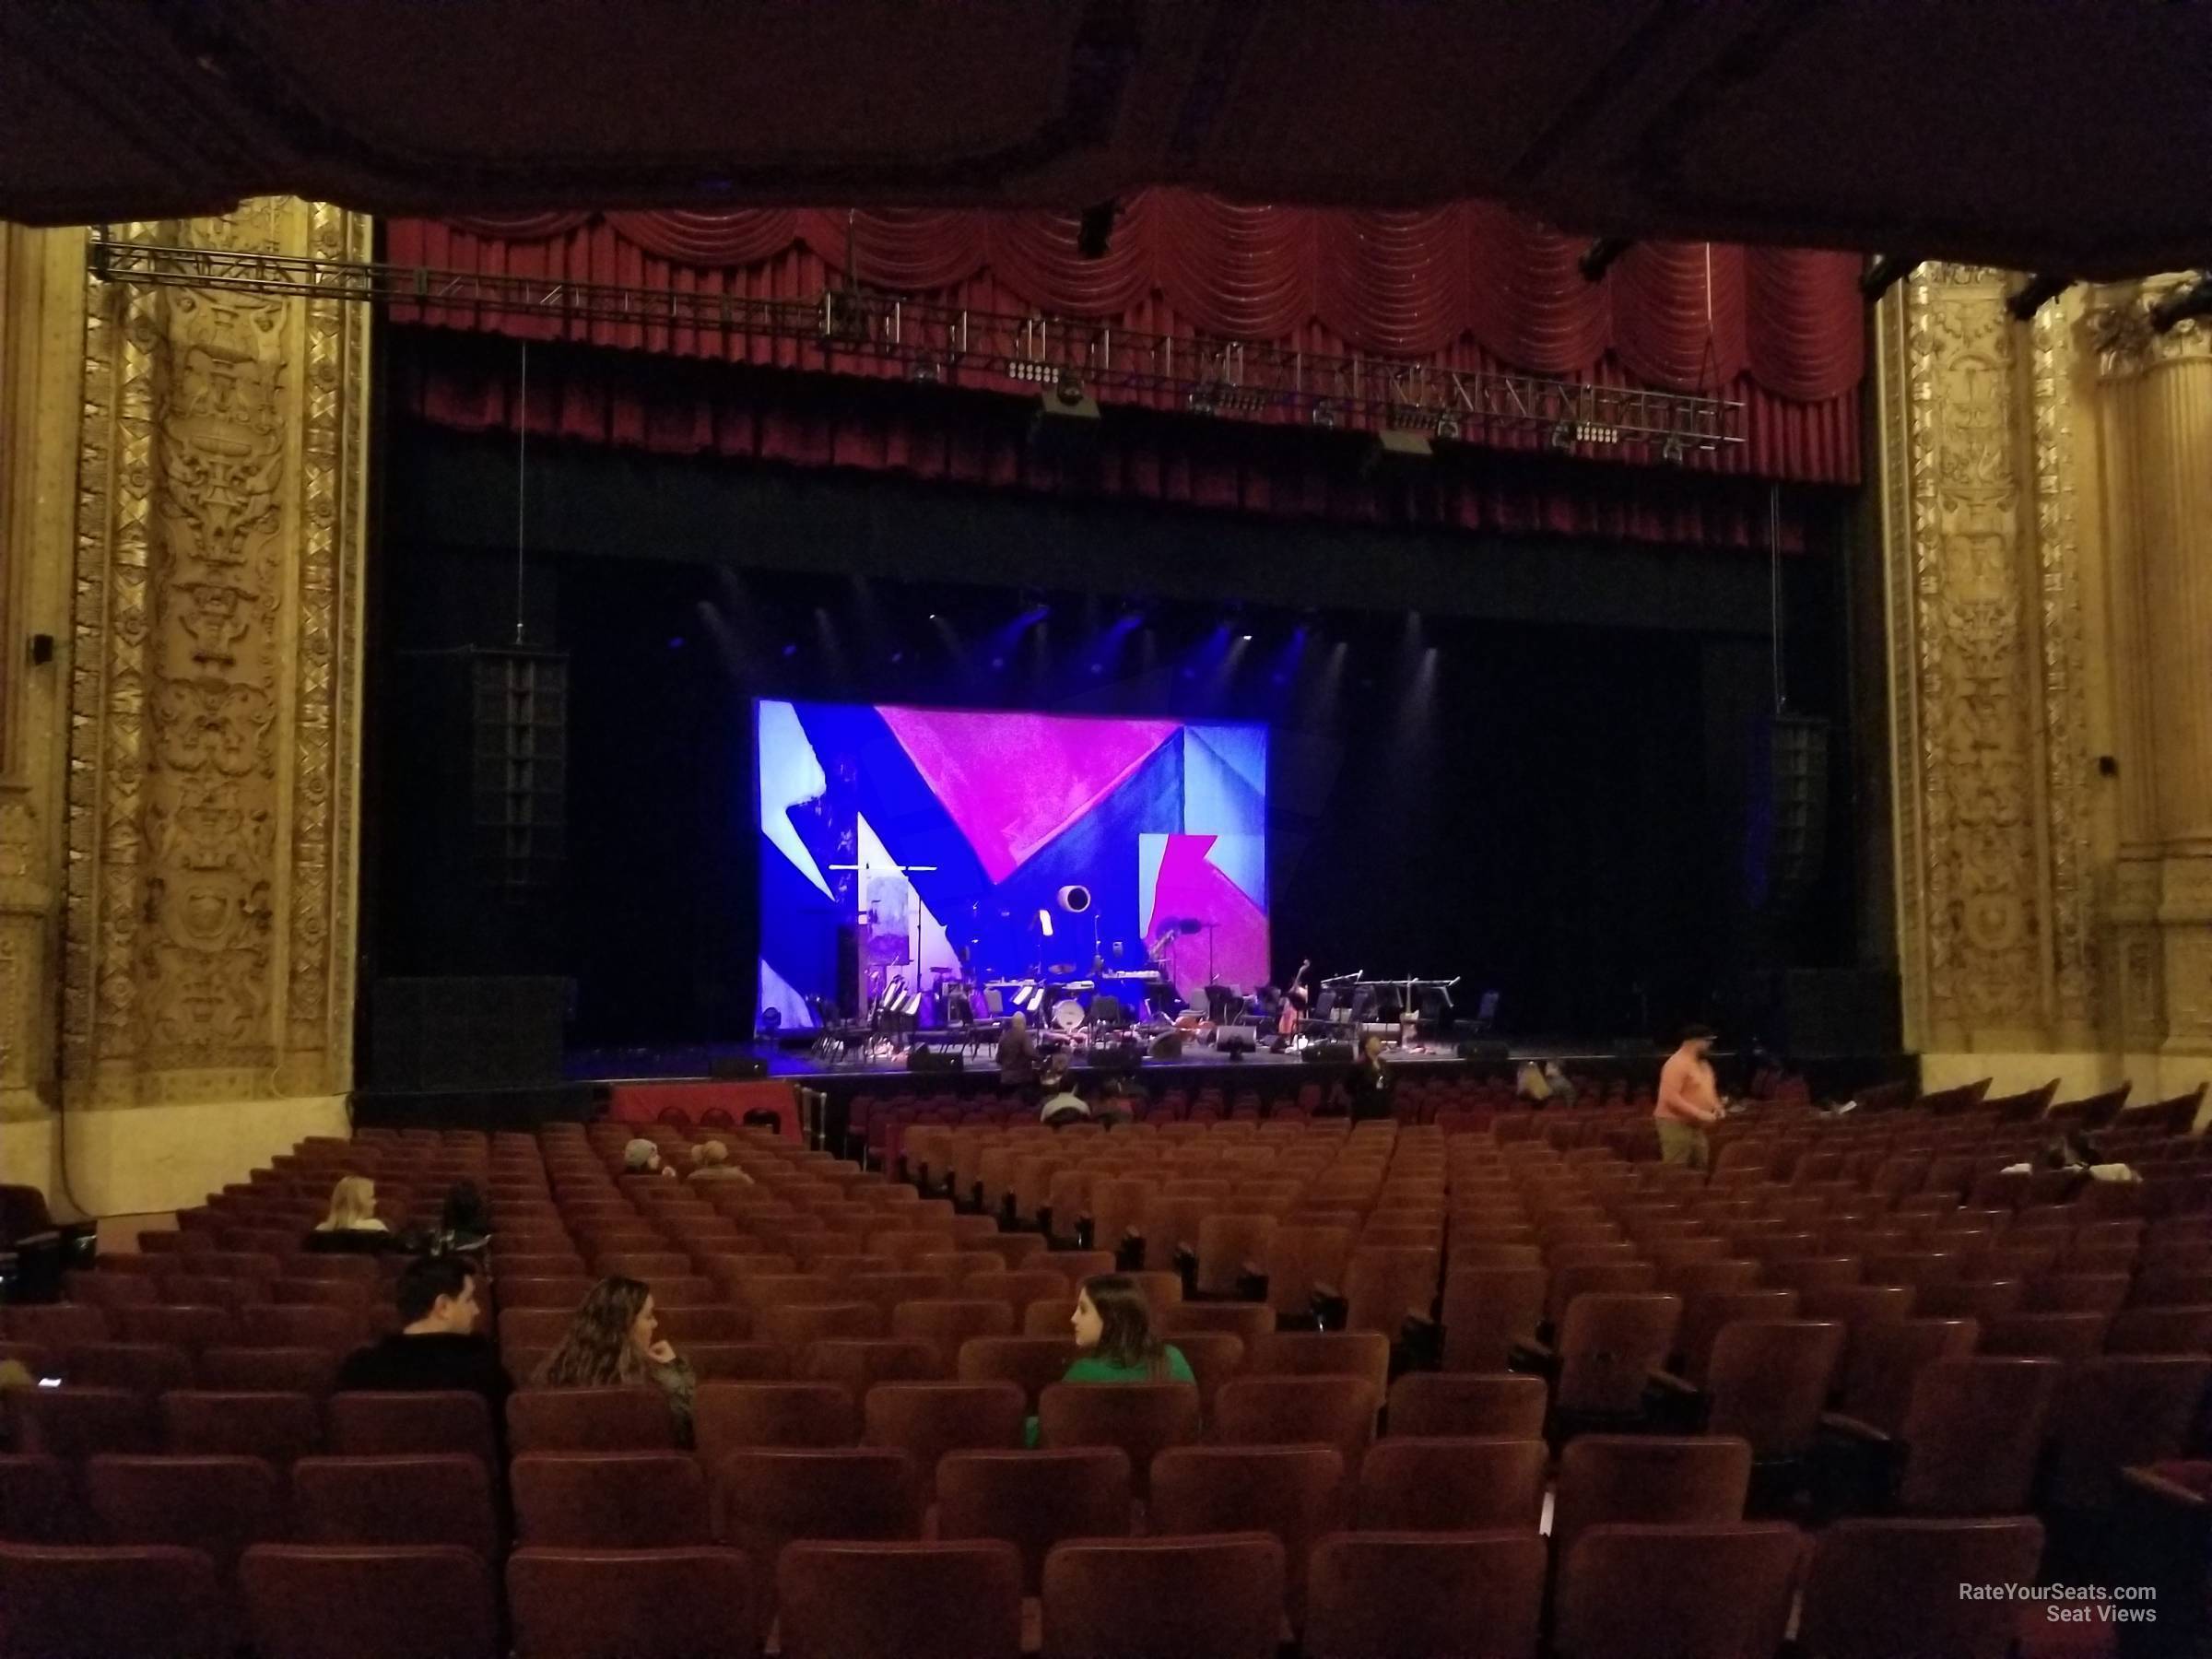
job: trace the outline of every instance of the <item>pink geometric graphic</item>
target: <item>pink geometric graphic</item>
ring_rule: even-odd
[[[1217,982],[1251,987],[1269,981],[1269,918],[1240,888],[1209,861],[1217,837],[1212,834],[1168,835],[1155,888],[1152,912],[1146,920],[1145,937],[1156,940],[1168,924],[1188,918],[1217,924],[1211,934],[1211,967]],[[1187,1000],[1203,1005],[1208,968],[1208,935],[1205,932],[1182,936],[1175,952],[1174,975],[1178,989]]]
[[[1041,847],[1100,803],[1181,729],[1175,721],[1100,721],[1033,713],[928,711],[886,706],[877,711],[936,797],[957,824],[993,882],[1002,881]]]

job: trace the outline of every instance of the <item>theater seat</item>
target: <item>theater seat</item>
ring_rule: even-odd
[[[525,1453],[515,1457],[509,1471],[519,1543],[566,1549],[657,1548],[703,1546],[712,1542],[707,1483],[697,1461],[685,1453]]]
[[[0,1659],[228,1659],[234,1641],[214,1562],[205,1551],[173,1547],[103,1547],[0,1545]]]
[[[1772,1659],[1785,1630],[1804,1550],[1803,1535],[1787,1524],[1741,1524],[1713,1526],[1611,1524],[1591,1527],[1573,1543],[1563,1560],[1558,1595],[1558,1659]]]
[[[506,1579],[516,1659],[754,1659],[760,1653],[760,1616],[751,1567],[737,1550],[704,1547],[654,1549],[581,1550],[527,1547],[516,1550],[507,1561]]]
[[[1536,1652],[1547,1560],[1546,1542],[1532,1530],[1507,1534],[1439,1534],[1414,1532],[1362,1532],[1322,1539],[1311,1557],[1302,1650],[1305,1659],[1428,1659],[1445,1653],[1455,1659],[1531,1659]]]
[[[500,1659],[494,1592],[486,1564],[470,1551],[450,1546],[348,1547],[263,1544],[246,1550],[239,1570],[256,1659],[361,1659],[365,1641],[374,1651],[418,1659]]]
[[[498,1455],[489,1406],[482,1394],[468,1391],[346,1391],[331,1394],[326,1403],[329,1451],[336,1454],[359,1456],[421,1455],[448,1453],[477,1456],[491,1469]]]
[[[1209,1659],[1275,1659],[1283,1615],[1285,1571],[1283,1546],[1273,1536],[1258,1534],[1199,1539],[1080,1540],[1058,1545],[1046,1558],[1042,1593],[1042,1659],[1150,1659],[1162,1654],[1205,1654]]]
[[[1014,1546],[993,1539],[962,1542],[794,1543],[782,1551],[778,1567],[779,1629],[782,1659],[853,1659],[861,1654],[898,1655],[900,1659],[1019,1659],[1022,1650],[1021,1562]]]
[[[1133,1522],[1129,1456],[1116,1447],[1032,1451],[954,1452],[944,1454],[936,1469],[937,1535],[947,1540],[997,1537],[1014,1545],[1021,1555],[1025,1594],[1039,1594],[1045,1556],[1053,1546],[1070,1538],[1126,1536]]]
[[[445,1544],[468,1548],[488,1562],[496,1559],[500,1545],[491,1487],[484,1460],[463,1453],[415,1455],[310,1457],[295,1463],[290,1476],[294,1514],[300,1542],[338,1546]]]

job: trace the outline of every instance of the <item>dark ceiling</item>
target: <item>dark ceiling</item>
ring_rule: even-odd
[[[0,0],[0,214],[39,223],[155,218],[220,210],[247,194],[296,193],[382,213],[720,205],[769,201],[1086,205],[1147,182],[1182,182],[1254,201],[1393,206],[1472,195],[1508,200],[1573,231],[1841,246],[2104,276],[2212,264],[2212,3],[2152,0]]]

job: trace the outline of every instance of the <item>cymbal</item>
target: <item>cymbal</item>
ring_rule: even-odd
[[[1071,962],[1055,962],[1049,966],[1048,972],[1054,975],[1072,975],[1075,971],[1075,965]]]

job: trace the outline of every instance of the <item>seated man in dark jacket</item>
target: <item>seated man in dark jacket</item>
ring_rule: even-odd
[[[341,1390],[474,1392],[485,1395],[496,1426],[500,1420],[510,1382],[493,1344],[473,1334],[480,1312],[476,1297],[477,1266],[462,1256],[441,1255],[418,1258],[399,1277],[394,1299],[404,1329],[350,1355],[340,1370],[336,1386]]]

